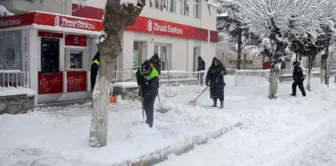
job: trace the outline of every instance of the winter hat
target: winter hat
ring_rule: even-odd
[[[300,62],[298,61],[297,61],[293,62],[293,64],[294,66],[299,65],[300,65]]]
[[[150,73],[151,69],[152,69],[150,64],[149,61],[145,61],[142,65],[142,71],[145,75],[145,73]]]
[[[158,54],[156,52],[150,59],[151,63],[152,62],[158,61],[156,62],[160,63],[160,59]]]

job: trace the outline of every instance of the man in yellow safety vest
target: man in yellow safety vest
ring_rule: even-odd
[[[137,73],[136,74],[137,82],[139,86],[141,92],[143,108],[145,110],[146,116],[146,123],[151,127],[153,126],[153,122],[154,106],[155,99],[158,94],[159,84],[159,74],[157,70],[154,66],[155,65],[151,64],[149,60],[146,60],[138,69]]]
[[[97,74],[98,74],[100,61],[100,55],[99,50],[95,55],[93,59],[92,58],[91,69],[91,92],[93,92],[95,86]]]

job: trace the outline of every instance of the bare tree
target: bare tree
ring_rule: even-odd
[[[90,130],[89,145],[92,147],[99,147],[107,145],[108,116],[107,107],[109,103],[110,87],[111,81],[115,72],[115,68],[116,58],[121,54],[122,50],[122,41],[123,35],[126,25],[132,24],[136,18],[141,12],[145,4],[145,0],[107,0],[105,8],[105,13],[103,22],[105,34],[100,37],[99,47],[100,57],[100,66],[99,75],[97,78],[97,83],[95,86],[93,94],[93,108],[91,126]]]

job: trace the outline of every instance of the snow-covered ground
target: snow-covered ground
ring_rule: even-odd
[[[236,117],[241,117],[241,121],[245,124],[243,127],[234,129],[230,132],[215,140],[213,140],[208,144],[196,148],[192,151],[181,156],[177,156],[171,155],[167,161],[157,164],[157,166],[170,166],[174,165],[185,166],[193,165],[194,166],[220,166],[224,165],[237,166],[311,166],[320,166],[325,165],[332,166],[336,165],[336,124],[335,120],[336,116],[336,86],[332,84],[329,89],[321,85],[318,80],[313,80],[313,92],[308,92],[308,98],[296,97],[289,97],[290,87],[290,83],[280,83],[279,98],[276,100],[269,100],[259,97],[266,92],[258,88],[259,92],[254,91],[256,97],[250,96],[251,91],[247,91],[245,102],[234,102],[228,97],[226,101],[226,106],[233,109],[226,110],[227,114]]]
[[[162,106],[171,109],[168,113],[164,114],[155,113],[154,128],[150,129],[147,125],[143,124],[141,106],[140,102],[130,102],[119,100],[118,105],[111,105],[109,115],[108,146],[97,149],[89,148],[88,144],[88,140],[91,117],[91,110],[90,103],[62,108],[51,108],[22,115],[4,115],[0,116],[0,146],[2,150],[0,152],[0,162],[7,166],[14,165],[26,165],[33,162],[48,163],[59,162],[53,165],[79,164],[81,165],[88,164],[111,164],[128,160],[133,160],[139,157],[169,146],[173,147],[178,146],[198,135],[228,126],[229,127],[236,124],[238,119],[226,115],[226,113],[220,109],[212,110],[205,108],[196,106],[188,105],[189,100],[194,99],[197,95],[204,88],[188,86],[183,86],[176,88],[171,88],[178,97],[170,98],[166,98],[163,90],[160,97]],[[210,106],[207,93],[199,100],[207,101]],[[156,104],[156,108],[161,108],[157,99]]]
[[[268,100],[267,95],[268,86],[265,78],[257,85],[233,87],[233,79],[229,76],[227,80],[225,105],[223,110],[209,107],[212,103],[207,92],[198,99],[199,103],[195,107],[187,104],[199,94],[203,88],[190,86],[172,87],[172,91],[178,96],[171,98],[165,98],[163,89],[161,96],[161,102],[164,108],[170,107],[171,111],[165,114],[155,113],[154,128],[150,129],[142,123],[141,106],[139,102],[133,102],[119,101],[118,105],[110,106],[109,123],[108,146],[96,149],[88,148],[88,139],[91,116],[90,104],[79,105],[63,108],[51,108],[22,115],[0,115],[0,165],[40,165],[44,164],[49,166],[92,165],[109,165],[127,160],[133,160],[139,157],[168,146],[176,146],[197,135],[241,122],[244,126],[232,130],[216,140],[211,140],[209,144],[198,147],[192,151],[181,156],[172,156],[166,161],[157,165],[179,166],[188,165],[212,165],[216,166],[229,165],[313,165],[335,165],[336,148],[334,144],[336,135],[335,128],[336,122],[332,123],[332,119],[336,118],[336,88],[332,85],[328,88],[321,86],[318,80],[312,80],[313,92],[308,92],[307,98],[302,98],[299,94],[296,98],[288,96],[291,90],[291,83],[280,83],[278,100]],[[155,108],[160,108],[158,100]]]

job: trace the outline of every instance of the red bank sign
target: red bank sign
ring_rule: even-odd
[[[34,24],[47,26],[68,28],[84,30],[93,31],[99,31],[103,30],[103,26],[102,21],[98,20],[88,19],[70,16],[58,15],[42,12],[33,12],[29,13],[11,16],[0,18],[0,28],[6,28],[22,26],[30,25]],[[160,20],[148,18],[146,17],[138,16],[133,25],[126,26],[126,30],[137,32],[148,33],[153,34],[184,38],[206,41],[217,42],[218,40],[218,36],[217,31],[210,31],[210,35],[208,34],[208,30],[190,26]]]

